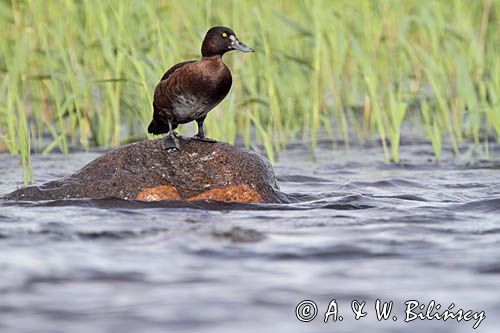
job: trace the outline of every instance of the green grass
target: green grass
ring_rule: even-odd
[[[0,124],[0,147],[22,157],[27,182],[31,179],[30,150],[47,153],[54,149],[67,153],[71,146],[116,146],[133,139],[147,136],[146,129],[152,114],[152,92],[163,72],[177,62],[198,58],[201,40],[209,26],[224,25],[232,27],[243,41],[257,50],[255,54],[227,54],[225,59],[233,73],[233,87],[229,96],[207,119],[206,125],[209,137],[231,142],[239,135],[248,145],[262,144],[271,161],[292,140],[300,139],[311,143],[312,151],[316,149],[318,135],[324,133],[348,147],[351,141],[381,138],[386,161],[398,162],[399,141],[403,122],[412,121],[421,126],[421,133],[429,139],[439,160],[444,138],[458,155],[459,143],[469,139],[487,148],[489,139],[500,139],[500,0],[442,0],[328,1],[324,0],[282,1],[174,1],[28,0],[0,2]],[[50,137],[49,144],[42,144],[42,135]]]

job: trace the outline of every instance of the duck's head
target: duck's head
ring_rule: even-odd
[[[247,46],[238,39],[235,34],[231,29],[226,27],[219,26],[217,27],[213,27],[209,29],[203,41],[202,46],[202,57],[210,57],[219,55],[222,56],[226,52],[233,50],[238,50],[244,52],[253,52],[253,49]]]

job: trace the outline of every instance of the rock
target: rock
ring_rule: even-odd
[[[31,186],[19,189],[5,196],[4,199],[35,201],[74,198],[96,198],[113,197],[151,201],[156,200],[200,200],[207,199],[221,201],[268,203],[288,202],[287,197],[279,191],[272,168],[267,160],[256,153],[224,143],[211,143],[181,138],[181,151],[171,150],[166,151],[161,148],[161,140],[148,140],[127,145],[114,150],[94,160],[73,175],[38,186]]]

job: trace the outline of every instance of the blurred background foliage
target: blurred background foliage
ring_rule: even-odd
[[[487,150],[488,141],[500,139],[500,7],[498,0],[399,0],[371,1],[282,0],[272,1],[239,0],[229,1],[49,0],[4,1],[0,4],[0,149],[21,156],[28,180],[30,176],[30,152],[48,153],[56,149],[67,154],[71,147],[115,146],[147,136],[146,129],[152,115],[152,93],[159,79],[169,67],[181,61],[199,58],[201,41],[208,28],[214,25],[230,26],[245,43],[256,49],[254,54],[228,54],[224,57],[233,74],[233,87],[225,101],[211,113],[206,122],[208,136],[231,143],[239,139],[247,145],[261,145],[271,160],[292,140],[303,140],[316,149],[318,138],[329,137],[347,149],[350,143],[376,138],[381,141],[386,161],[398,162],[399,141],[403,123],[409,124],[430,141],[438,160],[444,138],[457,153],[460,142],[470,139]]]

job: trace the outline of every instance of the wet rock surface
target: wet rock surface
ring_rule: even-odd
[[[161,139],[143,141],[120,147],[94,160],[73,175],[38,186],[25,187],[6,195],[3,199],[32,201],[74,198],[93,198],[116,197],[125,199],[154,200],[207,200],[266,203],[288,202],[287,197],[279,191],[271,165],[267,160],[258,154],[226,143],[209,143],[181,138],[181,151],[161,149]]]

